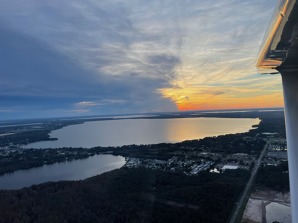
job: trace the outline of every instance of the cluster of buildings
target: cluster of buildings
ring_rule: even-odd
[[[258,158],[257,154],[238,153],[232,154],[227,154],[207,152],[200,152],[195,154],[184,154],[184,157],[180,154],[171,158],[167,160],[136,158],[127,157],[125,167],[130,168],[136,168],[141,167],[153,169],[157,169],[165,171],[176,172],[181,172],[188,175],[195,175],[203,171],[208,171],[214,173],[221,173],[228,169],[238,169],[238,168],[247,170],[254,165],[254,163]],[[282,138],[270,138],[266,137],[268,143],[267,152],[262,162],[262,166],[271,165],[278,165],[283,162],[287,160],[287,151],[286,140]]]
[[[262,165],[267,165],[276,166],[282,163],[287,161],[287,147],[286,140],[283,138],[276,138],[272,139],[268,139],[268,148],[267,153],[264,158],[262,162]]]
[[[224,158],[222,154],[215,153],[211,153],[203,152],[197,158],[193,157],[191,158],[187,156],[183,157],[175,156],[167,160],[151,159],[139,158],[135,158],[127,157],[125,167],[130,168],[138,168],[140,167],[152,169],[158,169],[164,171],[176,172],[180,172],[189,175],[195,175],[203,171],[208,171],[214,173],[221,173],[228,169],[239,169],[237,168],[245,169],[249,169],[252,163],[255,161],[256,157],[255,155],[241,154],[243,153],[227,155]]]
[[[195,175],[202,171],[204,171],[210,168],[214,163],[213,161],[208,161],[203,159],[199,160],[192,160],[186,159],[182,160],[177,157],[173,157],[167,160],[150,159],[136,158],[126,158],[126,162],[125,167],[130,168],[138,168],[140,167],[152,169],[157,169],[165,171],[176,172],[181,172],[187,175]]]

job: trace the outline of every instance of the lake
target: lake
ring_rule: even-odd
[[[253,125],[259,124],[260,120],[256,118],[173,118],[169,119],[125,119],[98,121],[91,121],[80,124],[67,126],[49,133],[52,138],[59,138],[55,141],[45,141],[29,144],[24,148],[49,148],[72,147],[80,147],[89,148],[97,146],[118,146],[134,144],[153,144],[167,142],[180,142],[185,140],[200,139],[209,136],[215,136],[227,134],[241,133],[249,131]]]
[[[96,121],[91,121],[80,124],[67,126],[54,131],[49,135],[59,139],[56,141],[46,141],[30,144],[25,147],[30,148],[47,148],[70,147],[83,147],[88,148],[96,146],[119,146],[133,144],[152,144],[166,142],[180,142],[185,140],[198,139],[210,136],[215,136],[227,134],[247,132],[251,129],[253,125],[259,124],[260,120],[251,118],[173,118],[169,119],[127,119]],[[17,189],[49,181],[72,180],[80,180],[122,167],[125,163],[125,159],[121,156],[103,155],[96,155],[85,159],[53,164],[27,170],[20,170],[13,173],[4,175],[0,177],[0,189]]]
[[[16,171],[11,174],[6,174],[0,177],[0,189],[18,189],[30,186],[34,184],[38,184],[50,181],[73,180],[80,180],[88,178],[109,171],[120,168],[125,164],[125,158],[120,156],[106,155],[94,155],[96,156],[89,157],[85,159],[71,161],[69,162],[57,163],[50,165],[45,165],[41,167],[33,168],[26,170],[22,170]]]

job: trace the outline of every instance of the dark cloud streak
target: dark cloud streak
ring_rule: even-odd
[[[127,77],[115,77],[102,74],[96,73],[91,69],[87,69],[66,56],[57,51],[47,44],[34,38],[19,32],[7,28],[2,26],[0,29],[0,81],[0,87],[1,107],[7,106],[20,113],[13,113],[7,114],[7,117],[13,116],[17,118],[23,114],[27,117],[31,110],[39,113],[38,117],[40,117],[40,113],[48,114],[47,110],[69,110],[71,115],[73,115],[73,104],[90,99],[100,100],[109,99],[130,101],[130,105],[128,110],[123,104],[112,103],[104,108],[98,109],[94,108],[90,114],[97,113],[102,114],[127,112],[152,110],[156,104],[163,105],[171,109],[175,108],[168,100],[155,93],[155,89],[165,85],[160,80],[148,79],[143,76],[131,78]],[[148,106],[150,100],[152,106]],[[0,118],[6,118],[3,114]],[[35,117],[33,111],[31,116]]]

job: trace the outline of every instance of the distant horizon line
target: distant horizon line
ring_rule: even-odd
[[[115,116],[136,115],[143,115],[158,114],[177,113],[181,113],[202,112],[227,112],[236,111],[234,112],[240,111],[238,112],[245,111],[249,111],[266,110],[270,111],[271,110],[275,110],[279,111],[280,110],[284,110],[284,107],[267,107],[263,108],[245,108],[225,109],[216,109],[196,110],[171,111],[157,112],[159,111],[151,112],[130,113],[115,114],[111,114],[91,115],[86,115],[70,116],[50,117],[29,118],[4,119],[0,118],[0,122],[5,123],[5,122],[20,121],[36,120],[51,119],[75,118],[83,118],[110,117]]]

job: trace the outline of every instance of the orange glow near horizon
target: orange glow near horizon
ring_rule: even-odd
[[[261,92],[250,90],[234,89],[232,88],[230,92],[226,89],[222,90],[216,90],[204,89],[200,91],[197,89],[172,89],[161,89],[160,91],[163,96],[172,100],[176,105],[179,111],[200,110],[219,110],[238,109],[261,108],[283,107],[283,96],[280,91],[266,92]]]
[[[177,107],[179,111],[201,110],[219,110],[240,109],[245,109],[262,108],[266,108],[283,107],[284,106],[282,97],[277,100],[273,102],[271,97],[269,96],[261,96],[261,97],[242,99],[226,99],[225,102],[225,106],[223,102],[220,106],[219,104],[213,105],[204,105],[193,103],[177,104]],[[268,101],[264,101],[263,99],[269,99]]]

